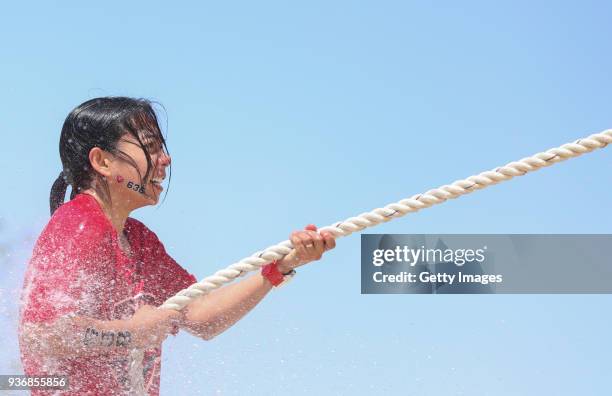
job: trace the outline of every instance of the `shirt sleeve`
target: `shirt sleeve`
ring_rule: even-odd
[[[86,316],[104,321],[108,315],[108,296],[112,279],[112,260],[108,252],[103,249],[104,236],[94,230],[87,230],[79,232],[58,233],[48,229],[42,234],[36,244],[25,274],[22,298],[22,322],[49,322],[64,316]]]
[[[166,267],[169,269],[169,273],[172,273],[176,276],[168,282],[166,291],[168,291],[163,301],[173,296],[180,291],[187,288],[198,281],[197,280],[194,275],[189,273],[176,262],[171,256],[166,253],[165,258],[164,258]],[[179,326],[174,324],[172,331],[172,335],[177,335],[179,331]]]
[[[152,252],[156,265],[156,275],[154,281],[159,283],[156,288],[159,299],[158,305],[162,305],[164,301],[197,282],[196,277],[181,266],[168,254],[163,244],[158,238],[154,232],[147,230],[149,235],[147,243],[149,245],[147,250]],[[176,325],[172,333],[176,335],[179,329]]]
[[[165,286],[165,292],[164,301],[173,296],[180,291],[187,288],[198,281],[195,276],[187,271],[176,262],[171,256],[166,253],[164,257],[164,264],[168,275],[172,275],[170,278],[166,279]]]
[[[159,294],[162,300],[161,303],[174,295],[183,289],[188,287],[197,281],[194,275],[191,274],[175,261],[167,252],[161,241],[154,235],[154,245],[155,256],[159,266],[159,272],[160,276],[158,278],[160,283]]]

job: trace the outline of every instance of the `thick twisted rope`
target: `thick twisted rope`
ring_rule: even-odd
[[[337,239],[393,219],[415,212],[499,183],[581,155],[606,146],[612,142],[612,130],[607,130],[575,141],[508,164],[437,188],[359,215],[320,229],[319,232],[328,231]],[[211,275],[181,291],[164,302],[159,308],[173,309],[180,311],[194,299],[203,296],[245,274],[259,269],[264,265],[274,260],[278,260],[290,253],[293,248],[291,241],[287,240],[255,253]],[[138,358],[143,355],[141,351],[133,354],[134,360],[132,365],[133,373],[132,380],[142,376],[142,372],[138,366]]]

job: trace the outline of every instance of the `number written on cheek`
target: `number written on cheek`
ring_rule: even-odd
[[[144,185],[135,184],[134,182],[128,180],[127,187],[135,191],[137,191],[143,194],[145,193]]]

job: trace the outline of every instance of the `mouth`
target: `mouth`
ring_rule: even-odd
[[[151,179],[150,182],[153,186],[161,190],[163,190],[163,188],[161,185],[165,179],[165,177],[157,177]]]

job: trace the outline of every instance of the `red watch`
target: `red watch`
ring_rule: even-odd
[[[270,281],[273,286],[279,287],[289,282],[297,272],[293,269],[289,272],[284,274],[279,271],[277,262],[276,260],[272,262],[263,266],[262,265],[261,273],[264,277]]]

